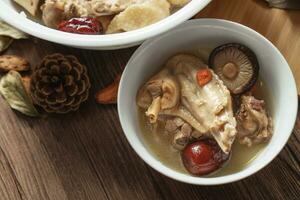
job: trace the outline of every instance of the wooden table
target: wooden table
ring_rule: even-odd
[[[122,199],[149,199],[153,200],[160,199],[278,199],[299,199],[300,189],[300,117],[298,117],[294,131],[287,145],[272,163],[256,174],[246,179],[230,184],[211,187],[190,185],[178,182],[166,177],[155,171],[142,161],[128,144],[119,124],[116,106],[112,105],[108,106],[97,105],[92,96],[98,90],[112,81],[115,76],[127,62],[135,48],[113,51],[94,51],[74,49],[38,40],[28,40],[24,41],[16,41],[6,53],[15,54],[26,57],[33,65],[37,64],[40,58],[50,53],[59,52],[66,54],[73,54],[79,57],[88,67],[92,85],[90,99],[76,112],[71,114],[35,119],[29,118],[11,110],[1,97],[0,100],[0,200],[51,200]],[[221,10],[217,5],[221,1],[215,1],[202,13],[209,13],[213,6]]]

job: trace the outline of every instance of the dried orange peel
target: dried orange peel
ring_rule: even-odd
[[[117,103],[117,98],[119,83],[121,78],[121,74],[119,74],[111,84],[101,90],[97,92],[95,96],[97,103],[102,104],[113,104]]]

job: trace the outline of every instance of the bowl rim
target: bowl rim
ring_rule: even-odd
[[[277,48],[268,40],[260,34],[253,30],[241,24],[235,22],[219,19],[208,19],[204,18],[202,19],[190,20],[180,25],[177,29],[183,29],[186,27],[195,25],[200,26],[198,25],[211,26],[209,25],[218,26],[229,28],[234,28],[240,31],[245,31],[252,35],[254,35],[276,51],[275,52],[285,64],[287,75],[292,78],[291,82],[292,96],[294,98],[289,99],[289,103],[291,106],[291,111],[290,115],[292,120],[289,123],[287,130],[288,130],[284,138],[280,144],[279,148],[277,147],[275,151],[268,157],[262,162],[256,163],[251,167],[236,173],[220,177],[212,177],[208,178],[188,176],[186,176],[190,178],[184,178],[181,173],[174,170],[166,166],[158,166],[158,160],[149,152],[150,157],[142,155],[142,153],[138,151],[138,144],[137,146],[124,128],[126,122],[127,115],[122,111],[121,100],[125,91],[126,93],[125,78],[123,77],[127,77],[129,67],[136,57],[140,55],[144,52],[144,48],[148,45],[157,40],[172,33],[172,30],[162,35],[146,41],[137,49],[128,62],[126,66],[120,81],[119,89],[118,94],[118,112],[121,125],[124,133],[127,139],[131,146],[141,159],[143,160],[150,166],[157,171],[166,176],[181,182],[198,185],[217,185],[224,184],[237,181],[245,178],[257,172],[269,164],[280,152],[283,148],[287,142],[291,134],[296,120],[298,109],[298,101],[296,85],[295,80],[292,73],[290,68],[287,62],[283,56]]]
[[[13,26],[29,34],[39,38],[53,42],[67,45],[72,46],[86,48],[95,48],[100,47],[105,48],[123,46],[137,43],[143,41],[147,39],[155,36],[175,27],[181,23],[187,20],[196,14],[206,6],[211,0],[193,0],[176,12],[165,18],[151,25],[135,30],[127,32],[103,35],[83,35],[64,32],[49,28],[43,25],[33,21],[22,14],[16,11],[9,6],[4,1],[0,1],[0,5],[1,9],[0,16],[4,21]]]

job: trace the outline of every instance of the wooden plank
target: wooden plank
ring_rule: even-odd
[[[15,54],[26,57],[34,67],[45,54],[59,52],[66,54],[73,54],[79,58],[81,62],[87,65],[92,85],[90,99],[76,112],[64,115],[50,115],[44,118],[38,119],[29,118],[11,110],[1,97],[0,100],[0,200],[38,200],[45,199],[53,200],[120,199],[124,200],[131,199],[221,199],[299,199],[300,187],[300,120],[299,116],[293,133],[287,145],[277,158],[268,166],[256,174],[244,180],[234,183],[215,187],[195,186],[182,183],[168,178],[153,170],[138,157],[128,143],[121,129],[115,105],[104,106],[96,104],[93,98],[93,94],[113,80],[116,74],[120,72],[136,48],[113,51],[97,51],[81,50],[62,46],[40,40],[34,39],[30,40],[15,41],[6,54]],[[264,12],[267,8],[262,1],[227,0],[226,4],[219,0],[214,0],[198,17],[207,16],[230,19],[244,23],[252,28],[268,26],[266,18],[271,19],[269,12]],[[288,59],[291,65],[299,64],[299,60],[290,51],[298,52],[299,48],[294,43],[285,48],[284,43],[285,37],[297,38],[290,31],[300,31],[289,24],[288,18],[277,18],[287,11],[271,9],[272,16],[277,16],[276,20],[271,20],[272,26],[261,32],[271,39],[280,49]],[[273,33],[273,27],[278,27],[283,26],[285,31]],[[249,18],[256,10],[261,11],[255,17]],[[288,11],[286,15],[297,16],[293,11]],[[244,17],[237,18],[238,12],[245,13]],[[226,11],[226,15],[222,15],[221,11]]]
[[[0,148],[0,161],[1,159],[0,168],[0,196],[4,199],[18,200],[25,199],[24,197],[24,193],[20,187],[20,185],[17,179],[16,178],[13,170],[6,155],[4,153],[2,148]]]
[[[299,57],[300,53],[300,10],[285,10],[268,7],[268,4],[262,0],[222,0],[213,0],[207,7],[198,14],[195,18],[216,18],[229,20],[243,24],[255,30],[263,35],[268,39],[279,49],[286,59],[292,69],[298,88],[298,96],[300,93],[300,61]]]

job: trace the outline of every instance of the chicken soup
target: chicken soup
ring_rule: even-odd
[[[145,142],[151,150],[162,162],[176,170],[188,172],[196,176],[228,174],[241,169],[256,156],[272,135],[272,121],[266,106],[266,96],[261,95],[265,85],[258,79],[259,67],[255,54],[248,48],[239,44],[225,44],[213,50],[209,58],[209,66],[198,57],[190,54],[180,53],[170,58],[158,73],[149,79],[140,89],[137,95],[137,103],[140,112],[141,130]]]

